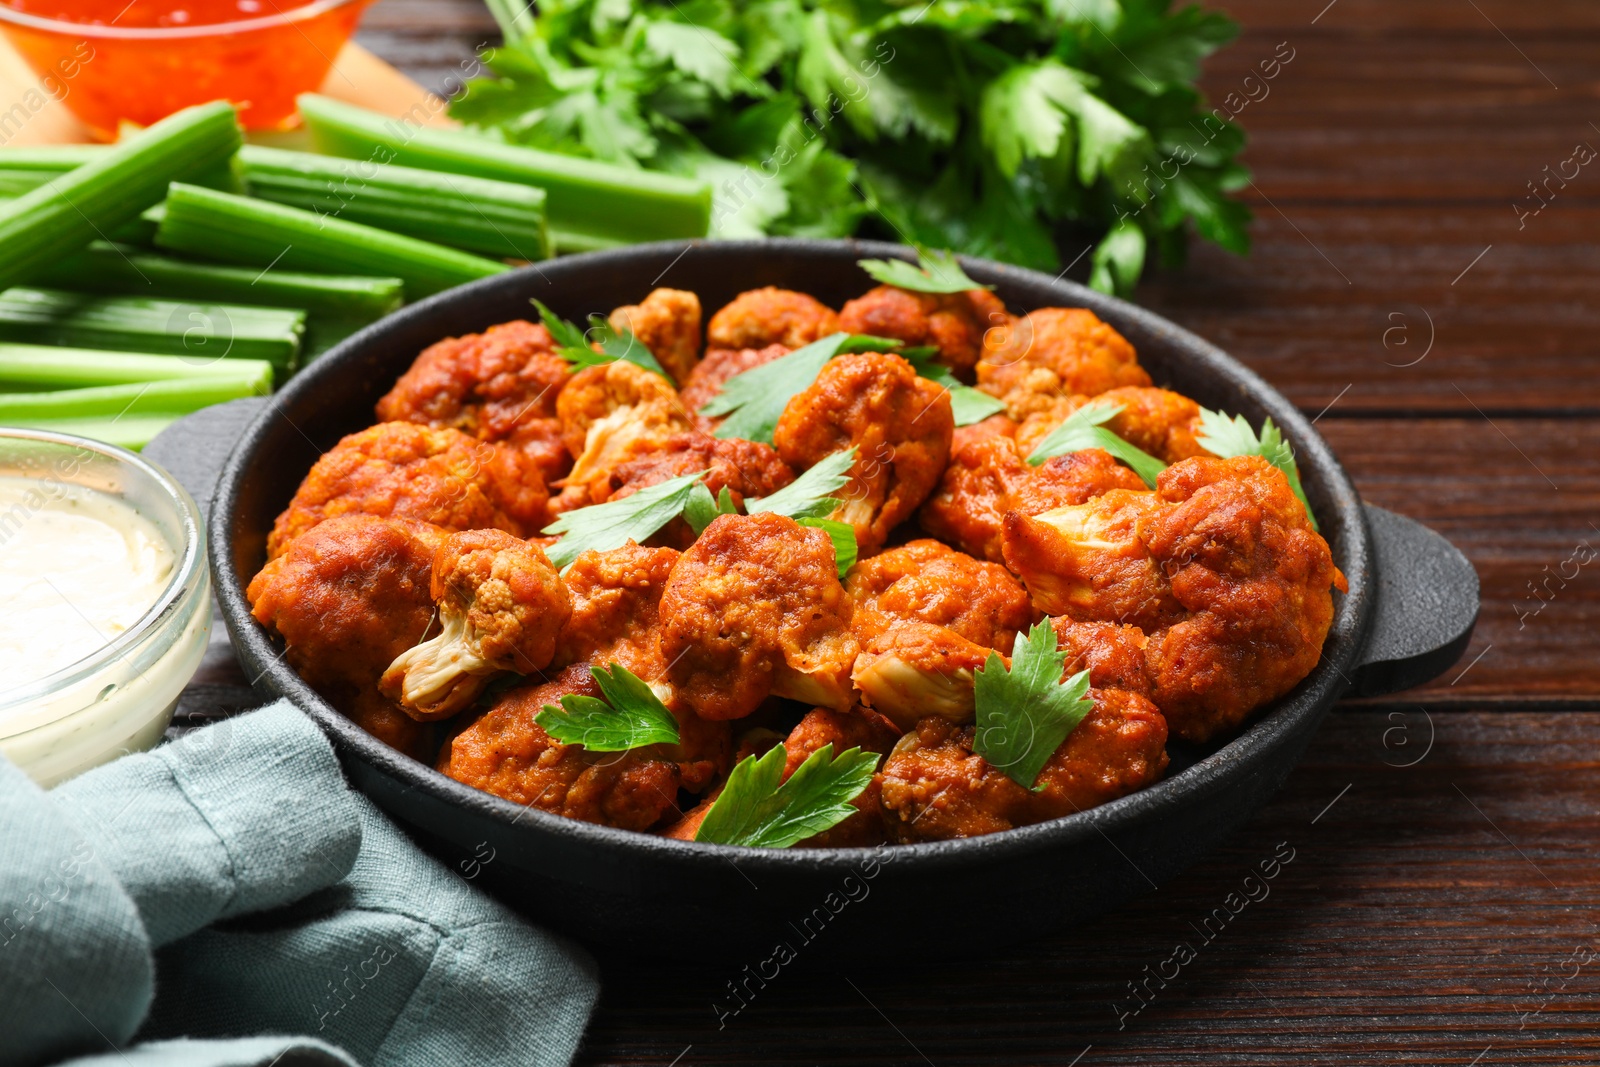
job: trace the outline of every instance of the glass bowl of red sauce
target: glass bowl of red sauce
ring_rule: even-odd
[[[280,129],[295,125],[295,95],[320,86],[370,0],[318,0],[305,4],[277,0],[0,0],[0,30],[40,78],[34,92],[63,102],[98,138],[114,140],[121,122],[148,125],[187,106],[222,99],[234,102],[247,129]]]

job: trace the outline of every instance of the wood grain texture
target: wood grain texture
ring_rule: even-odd
[[[1600,818],[1595,811],[1600,715],[1465,712],[1435,715],[1350,711],[1334,714],[1284,793],[1223,848],[1186,874],[1081,930],[977,960],[958,959],[935,969],[896,966],[895,944],[924,937],[969,946],[991,925],[1026,924],[1026,915],[985,915],[979,901],[953,901],[948,929],[883,931],[883,965],[844,968],[802,955],[720,1030],[712,1003],[732,1004],[725,983],[741,979],[736,969],[685,962],[666,971],[613,961],[603,967],[602,1004],[579,1062],[591,1064],[1033,1063],[1066,1065],[1507,1064],[1591,1065],[1600,1061],[1600,921],[1593,854],[1600,845]],[[1294,853],[1270,880],[1260,870],[1282,842]],[[1196,956],[1179,969],[1167,962],[1182,943]],[[1128,983],[1148,989],[1143,1010]]]

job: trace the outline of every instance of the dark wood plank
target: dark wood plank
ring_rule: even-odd
[[[987,916],[980,901],[952,901],[949,925],[931,930],[884,929],[881,963],[847,968],[801,956],[720,1031],[712,1006],[739,969],[684,960],[665,968],[615,960],[605,968],[601,1008],[579,1061],[587,1064],[1046,1063],[1080,1067],[1362,1063],[1591,1065],[1600,1061],[1600,948],[1591,904],[1600,882],[1592,861],[1600,833],[1592,799],[1600,781],[1593,754],[1600,743],[1600,715],[1460,713],[1392,719],[1380,711],[1336,713],[1283,794],[1221,850],[1175,881],[1082,929],[988,956],[932,968],[897,966],[895,944],[915,938],[969,946],[991,924],[1027,924],[1027,915]],[[1166,965],[1181,942],[1197,954],[1140,1012],[1129,987]],[[1261,899],[1244,906],[1209,943],[1196,930],[1231,894],[1248,890]],[[1294,855],[1262,889],[1258,870],[1282,841]]]
[[[1388,420],[1323,420],[1317,425],[1352,475],[1364,499],[1424,522],[1451,540],[1475,563],[1482,582],[1482,611],[1474,639],[1459,668],[1423,688],[1389,700],[1423,704],[1600,704],[1600,676],[1594,669],[1594,638],[1600,626],[1600,422],[1594,420],[1492,419],[1476,416],[1469,419]]]

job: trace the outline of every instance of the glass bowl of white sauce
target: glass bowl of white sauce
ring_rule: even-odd
[[[68,435],[0,427],[0,751],[46,787],[126,753],[151,748],[162,738],[182,690],[201,663],[211,628],[211,594],[201,515],[191,497],[167,472],[125,449]]]

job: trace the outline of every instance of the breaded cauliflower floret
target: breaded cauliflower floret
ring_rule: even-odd
[[[1065,674],[1072,675],[1084,670],[1089,671],[1091,686],[1103,689],[1118,689],[1149,697],[1149,682],[1145,659],[1145,649],[1149,640],[1138,626],[1105,622],[1086,622],[1060,617],[1050,620],[1057,639],[1057,647],[1065,656]]]
[[[974,726],[960,726],[938,717],[925,718],[895,746],[881,773],[881,802],[891,838],[902,843],[978,836],[1075,814],[1139,790],[1158,780],[1169,762],[1165,750],[1167,727],[1160,712],[1145,698],[1123,691],[1090,689],[1094,707],[1045,763],[1032,790],[1019,785],[973,752]]]
[[[850,333],[897,339],[911,346],[931,345],[939,350],[936,358],[969,384],[973,379],[974,369],[983,352],[985,335],[992,329],[1007,326],[1013,321],[1000,300],[986,289],[955,293],[923,293],[882,285],[845,304],[839,315],[839,329]]]
[[[442,340],[425,349],[376,406],[379,421],[403,421],[456,429],[486,442],[504,442],[527,453],[539,467],[547,484],[565,475],[572,461],[562,446],[556,414],[556,397],[570,375],[570,365],[554,352],[554,343],[545,326],[519,320],[492,326],[483,333]]]
[[[434,616],[430,579],[433,557],[448,532],[427,524],[353,513],[327,520],[293,541],[288,550],[267,563],[251,581],[246,592],[256,619],[284,638],[287,663],[331,704],[396,748],[417,757],[426,732],[378,692],[378,682],[390,662],[422,638]]]
[[[1200,744],[1243,723],[1251,713],[1288,692],[1315,667],[1333,617],[1332,588],[1346,588],[1325,541],[1315,532],[1283,473],[1257,457],[1201,458],[1175,463],[1160,476],[1156,492],[1113,491],[1087,503],[1027,517],[1015,511],[1006,516],[1004,548],[1008,564],[1023,578],[1037,607],[1075,621],[1135,626],[1141,633],[1148,691],[1179,737]],[[1096,641],[1116,640],[1124,648],[1103,651],[1125,664],[1132,635],[1100,633]],[[1089,659],[1082,635],[1066,634]]]
[[[608,318],[613,330],[627,330],[650,351],[675,382],[681,386],[686,382],[699,360],[702,310],[698,296],[694,292],[665,288],[652,290],[640,304],[617,307]]]
[[[1118,488],[1080,505],[1068,505],[1031,516],[1016,510],[1006,513],[1002,545],[1007,565],[1024,580],[1035,605],[1044,613],[1083,620],[1128,623],[1148,631],[1176,620],[1183,614],[1158,560],[1150,551],[1145,539],[1168,507],[1155,493]]]
[[[734,719],[748,716],[771,694],[847,711],[856,700],[848,677],[859,647],[850,630],[851,603],[838,578],[832,542],[826,533],[772,512],[753,515],[724,515],[712,522],[675,564],[661,599],[661,653],[669,663],[668,677],[692,707],[709,719]]]
[[[839,321],[836,313],[808,294],[770,286],[741,293],[712,316],[707,329],[708,348],[737,349],[760,349],[777,343],[795,349],[838,331]]]
[[[664,677],[666,666],[659,649],[659,602],[679,552],[670,548],[646,548],[631,542],[607,552],[587,551],[577,557],[563,578],[572,600],[571,614],[559,637],[553,663],[559,667],[582,662],[605,666],[615,661],[647,681],[656,682]]]
[[[1238,726],[1255,710],[1287,693],[1316,666],[1333,617],[1332,588],[1348,588],[1325,540],[1312,529],[1304,507],[1290,489],[1284,473],[1256,456],[1227,459],[1197,458],[1173,465],[1159,477],[1157,493],[1172,506],[1150,530],[1147,545],[1169,579],[1174,597],[1191,613],[1188,618],[1151,637],[1145,653],[1153,697],[1181,737],[1199,742]]]
[[[641,832],[676,814],[678,789],[696,791],[727,771],[731,747],[728,724],[705,722],[670,699],[667,706],[679,723],[679,745],[654,745],[617,752],[595,752],[553,739],[535,720],[545,705],[557,706],[565,695],[602,696],[587,663],[570,666],[548,682],[521,686],[504,692],[492,707],[453,738],[441,754],[438,769],[451,778],[510,801],[569,818]]]
[[[906,731],[930,713],[958,722],[971,721],[974,709],[973,677],[992,651],[1009,652],[1018,631],[1028,626],[1035,615],[1025,590],[1002,566],[975,559],[934,540],[915,540],[856,564],[845,583],[854,603],[852,627],[862,647],[851,675],[865,702]]]
[[[380,681],[381,691],[421,722],[449,717],[472,703],[494,677],[505,672],[536,673],[548,665],[554,653],[557,636],[571,612],[570,596],[542,549],[498,530],[477,530],[450,535],[434,555],[429,591],[438,608],[439,633],[396,656]]]
[[[1124,386],[1150,386],[1150,376],[1138,365],[1133,348],[1117,331],[1086,309],[1044,308],[1023,316],[1008,330],[994,330],[986,340],[985,355],[976,368],[978,387],[1006,403],[1009,416],[1020,422],[1036,412],[1050,410],[1059,400],[1077,395],[1093,396]]]
[[[1027,464],[1012,438],[998,432],[967,440],[953,454],[938,487],[921,508],[918,518],[923,529],[971,554],[996,562],[1003,562],[1002,531],[1005,514],[1014,510],[1030,516],[1068,504],[1080,504],[1115,488],[1143,489],[1140,478],[1102,450],[1092,449],[1055,457],[1036,468]]]
[[[948,460],[954,424],[948,391],[919,376],[902,357],[878,353],[862,353],[830,359],[811,386],[790,399],[774,431],[774,442],[781,457],[797,470],[808,469],[826,457],[854,446],[857,450],[850,483],[837,494],[845,501],[831,516],[853,525],[861,554],[868,555],[884,545],[894,527],[911,515],[938,483]]]
[[[575,462],[563,486],[588,489],[592,500],[596,490],[607,492],[606,482],[614,466],[638,452],[659,448],[670,436],[691,429],[691,421],[675,389],[657,374],[630,362],[618,360],[601,366],[587,368],[575,374],[556,400],[563,438]]]
[[[1195,401],[1169,390],[1150,387],[1123,387],[1093,397],[1077,396],[1062,399],[1056,405],[1029,415],[1017,429],[1015,435],[1019,450],[1024,455],[1029,454],[1070,415],[1091,402],[1117,405],[1124,409],[1103,424],[1105,428],[1154,457],[1170,464],[1188,458],[1211,455],[1196,439],[1201,427],[1201,409]]]
[[[451,530],[497,528],[519,536],[529,536],[546,524],[548,494],[539,471],[526,455],[504,446],[485,444],[453,429],[436,429],[408,422],[385,422],[346,437],[315,462],[286,510],[277,518],[267,544],[269,558],[279,555],[293,540],[323,520],[354,513],[426,522]]]

